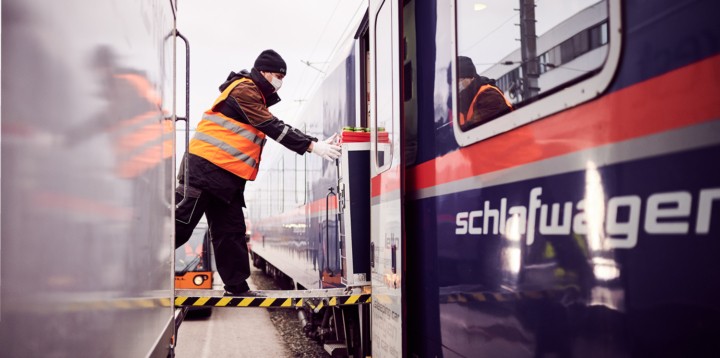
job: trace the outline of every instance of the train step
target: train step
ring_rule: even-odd
[[[298,290],[265,290],[253,291],[255,296],[223,296],[224,290],[201,290],[197,289],[187,290],[175,290],[175,306],[179,307],[194,306],[225,307],[254,307],[277,308],[287,308],[308,307],[316,311],[329,306],[336,306],[366,304],[371,303],[371,296],[370,286],[330,289]]]

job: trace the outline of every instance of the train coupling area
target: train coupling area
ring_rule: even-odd
[[[175,307],[254,307],[275,308],[292,308],[307,307],[318,312],[324,307],[365,304],[371,304],[371,287],[366,285],[361,287],[302,290],[263,290],[253,291],[254,296],[224,296],[224,290],[175,290]]]

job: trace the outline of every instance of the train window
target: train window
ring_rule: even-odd
[[[366,12],[358,29],[355,35],[355,39],[358,39],[358,62],[359,79],[358,83],[360,96],[358,98],[358,102],[359,114],[355,124],[356,127],[360,127],[367,128],[369,123],[370,113],[370,87],[369,78],[371,58],[370,56],[369,33],[369,13]]]
[[[361,127],[369,127],[368,123],[369,123],[371,116],[370,109],[371,97],[370,90],[371,86],[370,79],[369,75],[366,75],[365,82],[364,80],[365,85],[365,89],[364,91],[366,100],[363,114],[363,118],[361,120]],[[370,74],[370,68],[371,58],[369,49],[366,53],[365,70],[366,74]]]
[[[384,2],[377,14],[375,26],[375,87],[375,125],[373,128],[376,150],[376,161],[379,173],[389,168],[392,161],[392,147],[387,141],[379,140],[381,133],[386,132],[391,138],[393,127],[393,71],[394,65],[393,61],[392,36],[388,36],[392,29],[391,6]],[[381,33],[381,37],[376,35]]]
[[[513,1],[501,0],[457,0],[454,4],[456,56],[453,63],[455,124],[454,129],[456,138],[461,145],[468,145],[593,98],[606,89],[617,66],[620,51],[619,26],[619,0],[517,0]]]

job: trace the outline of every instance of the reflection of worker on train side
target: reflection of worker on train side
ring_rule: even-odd
[[[159,167],[162,162],[167,162],[172,158],[174,137],[174,130],[172,121],[165,118],[162,108],[162,101],[155,89],[155,85],[150,81],[145,73],[131,68],[121,67],[117,62],[117,55],[108,46],[100,46],[94,51],[92,65],[99,79],[100,90],[98,96],[107,101],[105,108],[90,120],[80,124],[66,134],[68,144],[77,143],[80,139],[101,133],[109,133],[115,154],[115,174],[120,177],[130,179],[139,177],[151,170]]]
[[[176,210],[176,248],[187,242],[201,217],[206,215],[211,233],[217,269],[225,285],[226,295],[253,295],[246,281],[250,274],[247,245],[245,238],[246,229],[243,210],[245,206],[244,191],[246,181],[256,179],[262,153],[267,136],[300,155],[309,152],[328,160],[337,159],[340,155],[340,147],[334,144],[335,135],[322,142],[284,123],[269,112],[268,107],[280,101],[277,93],[286,74],[286,63],[274,50],[265,50],[258,56],[251,71],[231,72],[220,88],[221,93],[210,109],[206,111],[190,144],[188,159],[189,180],[187,186],[179,186],[175,198],[179,205]],[[184,172],[180,171],[180,182],[185,184]]]
[[[174,138],[174,123],[163,114],[162,101],[153,84],[144,72],[120,66],[117,61],[117,56],[110,47],[100,46],[94,51],[91,61],[100,89],[98,97],[106,101],[104,108],[88,120],[79,123],[66,131],[62,139],[68,145],[75,145],[101,134],[107,134],[114,152],[113,175],[129,182],[129,206],[133,208],[129,236],[132,241],[128,249],[128,265],[134,267],[156,267],[161,259],[151,255],[158,250],[148,246],[157,241],[148,239],[156,230],[156,223],[151,221],[151,211],[164,207],[169,198],[163,198],[163,192],[153,184],[165,175],[163,171],[171,168]],[[139,278],[128,277],[127,288],[131,290],[144,290],[158,285],[157,281],[166,277]]]
[[[458,56],[458,107],[459,123],[462,129],[465,130],[489,121],[509,112],[513,109],[512,104],[499,88],[495,84],[495,80],[477,74],[476,69],[470,57]]]
[[[172,158],[174,139],[172,121],[164,119],[161,107],[161,99],[155,91],[153,86],[144,73],[132,69],[119,67],[116,62],[116,56],[110,48],[102,46],[94,52],[93,65],[100,78],[101,89],[99,96],[108,101],[105,109],[91,120],[81,124],[69,131],[66,137],[69,143],[75,143],[80,139],[102,132],[109,132],[112,138],[116,157],[115,174],[124,178],[138,177],[147,171],[156,167],[163,161]]]

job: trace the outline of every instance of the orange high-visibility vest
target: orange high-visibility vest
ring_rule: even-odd
[[[169,159],[174,153],[174,127],[172,121],[162,119],[163,112],[160,108],[162,101],[155,91],[152,84],[143,76],[131,73],[115,74],[114,77],[128,82],[134,87],[137,95],[158,109],[152,109],[129,118],[122,119],[114,128],[115,137],[115,146],[117,161],[116,171],[119,176],[125,178],[133,178],[142,174],[147,170],[156,166],[164,159]]]
[[[492,89],[498,92],[504,99],[506,104],[511,111],[513,108],[511,101],[505,96],[501,90],[494,86],[489,84],[481,86],[476,94],[473,99],[468,110],[467,117],[462,113],[459,114],[459,124],[464,125],[466,121],[471,119],[474,113],[474,106],[479,95],[488,89]]]
[[[223,91],[211,108],[205,112],[202,119],[198,125],[194,136],[190,143],[190,153],[201,157],[226,170],[242,178],[249,180],[254,180],[259,168],[261,153],[266,140],[265,134],[251,125],[242,122],[215,111],[216,106],[227,98],[232,90],[241,82],[251,82],[251,79],[243,78],[235,81]]]

